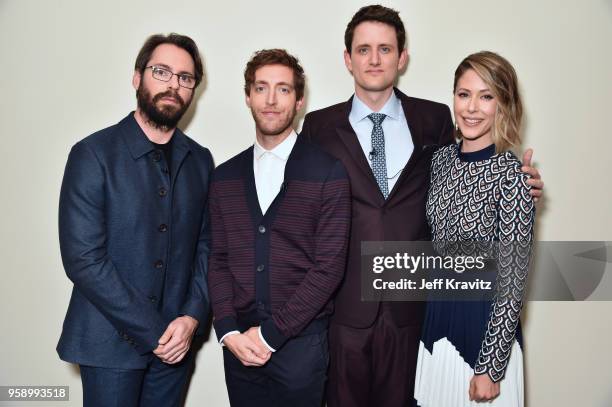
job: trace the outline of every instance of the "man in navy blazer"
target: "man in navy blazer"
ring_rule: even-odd
[[[151,36],[142,47],[136,61],[133,81],[139,107],[117,124],[95,133],[77,143],[70,152],[61,189],[59,209],[59,239],[64,268],[74,286],[57,351],[62,360],[80,365],[84,406],[175,406],[181,403],[193,357],[189,349],[195,331],[206,324],[209,311],[206,275],[207,271],[209,236],[207,201],[209,177],[213,168],[212,154],[175,127],[189,105],[204,73],[197,45],[188,37],[176,34]]]

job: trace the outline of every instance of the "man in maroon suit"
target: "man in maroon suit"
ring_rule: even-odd
[[[335,310],[330,328],[330,366],[327,398],[329,407],[374,406],[406,406],[412,403],[416,360],[425,304],[417,302],[366,302],[361,300],[360,269],[361,241],[405,241],[428,240],[430,232],[425,217],[425,204],[429,181],[430,159],[436,148],[453,142],[453,123],[448,106],[439,103],[409,97],[392,86],[408,61],[404,26],[396,11],[379,5],[363,7],[354,15],[345,32],[345,63],[354,78],[355,94],[347,101],[308,114],[305,118],[301,136],[311,140],[342,161],[349,175],[352,195],[352,221],[346,274],[335,301]],[[536,197],[541,193],[542,183],[536,170],[528,167]],[[530,155],[524,158],[529,166]]]

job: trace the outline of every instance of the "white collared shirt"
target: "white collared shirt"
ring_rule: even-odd
[[[401,103],[393,91],[385,104],[377,113],[382,113],[387,116],[382,123],[385,142],[385,153],[387,170],[388,186],[391,192],[400,175],[402,170],[407,163],[414,149],[412,138]],[[349,115],[349,121],[356,134],[366,158],[371,166],[370,153],[372,150],[371,135],[373,128],[373,122],[366,116],[375,112],[359,99],[357,95],[353,96],[351,111]]]
[[[265,214],[278,193],[284,181],[284,171],[289,156],[297,140],[297,134],[293,129],[288,137],[271,150],[266,150],[255,139],[254,150],[253,165],[254,175],[258,199],[262,214]]]

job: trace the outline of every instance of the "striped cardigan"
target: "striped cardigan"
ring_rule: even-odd
[[[216,334],[220,339],[228,332],[235,330],[244,331],[250,327],[260,325],[263,337],[273,348],[278,349],[289,339],[301,334],[312,333],[325,329],[332,310],[331,298],[342,280],[345,266],[350,219],[350,194],[348,176],[341,162],[304,140],[298,139],[288,159],[281,189],[264,216],[259,206],[253,171],[253,146],[218,167],[214,172],[209,194],[212,237],[208,280]]]

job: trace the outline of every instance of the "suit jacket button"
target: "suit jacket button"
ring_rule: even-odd
[[[165,224],[160,224],[158,228],[159,232],[166,232],[168,229],[167,225]]]
[[[265,226],[261,225],[258,228],[258,230],[260,234],[264,234],[266,231],[266,230]]]
[[[161,159],[161,155],[160,151],[156,150],[153,154],[153,159],[155,162],[159,162]]]
[[[163,261],[162,260],[158,260],[154,263],[154,267],[158,269],[162,269],[164,265]]]
[[[153,295],[149,295],[151,296],[148,296],[148,298],[152,303],[156,303],[157,301],[157,297]]]
[[[159,189],[158,193],[160,197],[163,197],[167,195],[167,190],[163,187]]]
[[[262,272],[265,268],[266,267],[262,264],[258,265],[256,269],[258,272]]]

